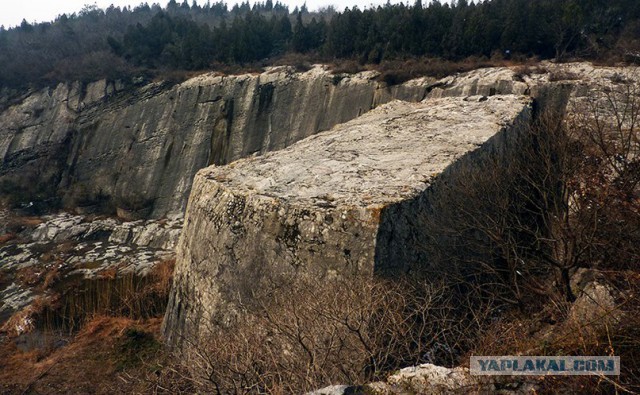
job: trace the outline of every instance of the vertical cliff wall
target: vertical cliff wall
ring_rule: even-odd
[[[223,324],[253,307],[269,288],[301,276],[310,276],[320,279],[336,276],[370,275],[377,270],[402,270],[424,262],[419,246],[427,236],[416,220],[427,211],[434,196],[429,194],[432,181],[453,164],[472,153],[518,149],[513,142],[531,117],[531,100],[523,96],[508,96],[430,99],[418,104],[395,101],[334,129],[305,139],[283,150],[258,157],[243,159],[226,166],[213,166],[202,170],[196,175],[177,252],[178,256],[174,284],[164,323],[164,331],[169,343],[178,344],[184,337],[197,338],[212,323]]]
[[[134,89],[103,81],[89,85],[67,84],[33,93],[0,113],[0,185],[6,191],[23,191],[25,196],[60,196],[71,206],[105,203],[145,216],[157,217],[184,210],[194,173],[210,164],[225,164],[239,158],[283,148],[303,138],[354,118],[394,98],[419,102],[426,94],[426,80],[420,80],[388,88],[374,80],[376,73],[363,73],[353,76],[335,76],[319,66],[305,73],[296,73],[289,67],[272,68],[262,74],[231,76],[203,75],[174,86],[157,83]]]

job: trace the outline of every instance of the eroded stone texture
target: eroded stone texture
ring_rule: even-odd
[[[459,394],[535,394],[538,390],[538,381],[534,378],[518,376],[475,376],[471,375],[468,368],[460,367],[448,368],[431,364],[422,364],[422,365],[404,368],[388,377],[386,381],[367,384],[362,392],[379,395],[421,394],[426,395]]]
[[[575,96],[587,95],[593,85],[622,84],[637,76],[637,68],[596,67],[586,63],[558,64],[543,62],[539,66],[483,69],[450,76],[437,81],[425,78],[390,87],[376,81],[377,72],[365,72],[354,75],[333,75],[324,66],[317,66],[305,73],[295,73],[291,67],[272,67],[261,74],[222,76],[212,73],[199,76],[174,86],[160,82],[138,87],[125,87],[122,83],[102,81],[89,84],[69,83],[12,98],[0,97],[0,192],[25,190],[35,196],[62,196],[67,207],[84,206],[93,207],[106,201],[136,215],[125,219],[159,217],[183,211],[195,171],[212,164],[225,164],[239,158],[280,149],[308,136],[354,118],[392,99],[419,101],[424,98],[486,96],[509,94],[528,94],[536,98],[550,86],[568,86]]]
[[[143,87],[123,89],[120,85],[103,81],[89,85],[67,84],[33,93],[0,113],[0,187],[12,192],[27,188],[28,192],[49,196],[62,195],[68,206],[94,205],[105,200],[127,212],[138,212],[127,219],[164,216],[170,213],[183,212],[195,171],[212,164],[224,164],[242,157],[283,148],[305,137],[356,117],[394,98],[416,101],[422,100],[426,93],[426,78],[390,88],[374,80],[378,73],[366,72],[355,75],[334,76],[324,66],[318,66],[305,73],[297,73],[290,67],[271,68],[261,74],[222,76],[212,73],[199,76],[174,86],[163,83],[152,83]]]
[[[111,278],[115,276],[132,275],[141,278],[148,275],[160,262],[175,259],[175,248],[183,223],[181,216],[155,220],[124,222],[111,218],[100,217],[95,218],[69,214],[63,212],[34,219],[42,222],[32,227],[10,233],[13,237],[8,239],[3,232],[2,225],[10,227],[11,216],[0,210],[0,220],[6,221],[0,224],[0,236],[5,236],[0,242],[0,333],[4,322],[17,312],[21,311],[37,298],[51,297],[51,290],[42,285],[50,273],[55,274],[56,281],[63,284],[74,278],[89,280]]]
[[[389,376],[383,381],[369,383],[363,386],[333,385],[305,394],[309,395],[349,395],[360,394],[383,395],[401,395],[418,394],[422,395],[467,394],[501,394],[505,395],[528,394],[535,394],[539,389],[539,383],[536,377],[510,376],[472,376],[468,368],[462,367],[448,368],[431,364],[420,365],[404,368]]]
[[[549,90],[568,89],[572,100],[590,95],[594,89],[609,89],[618,85],[624,85],[639,78],[639,67],[609,67],[595,66],[587,62],[558,64],[546,61],[534,66],[523,66],[484,68],[445,77],[431,84],[427,88],[429,98],[449,97],[465,97],[477,95],[491,96],[495,95],[516,94],[529,95],[537,99],[541,96],[548,95]]]
[[[183,336],[195,335],[212,320],[223,323],[251,306],[269,286],[298,275],[327,276],[371,275],[376,270],[401,269],[423,260],[417,245],[423,236],[415,221],[417,215],[428,208],[426,194],[432,180],[460,158],[473,151],[495,148],[529,120],[531,100],[525,96],[508,96],[430,99],[420,103],[392,102],[330,131],[309,137],[283,150],[237,161],[226,166],[205,168],[196,175],[185,219],[186,223],[177,250],[178,258],[174,287],[165,320],[165,332],[170,342],[177,342]]]

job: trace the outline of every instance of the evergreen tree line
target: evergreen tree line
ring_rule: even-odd
[[[613,54],[632,53],[640,49],[640,3],[636,0],[487,0],[475,2],[460,0],[450,4],[435,0],[426,5],[419,0],[412,5],[387,5],[362,11],[356,7],[338,12],[331,8],[312,13],[305,7],[291,11],[283,4],[269,0],[252,6],[247,1],[230,8],[222,1],[204,4],[170,1],[166,6],[142,4],[134,9],[113,7],[103,10],[89,5],[77,14],[60,16],[54,22],[32,25],[25,21],[18,27],[7,30],[0,27],[0,86],[12,86],[75,79],[118,78],[147,70],[198,70],[211,68],[214,63],[235,64],[271,61],[286,53],[296,53],[327,61],[334,59],[354,59],[363,64],[412,57],[426,57],[459,60],[469,57],[515,56],[564,59],[571,57],[594,59],[609,57]]]

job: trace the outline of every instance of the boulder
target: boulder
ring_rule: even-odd
[[[577,298],[570,308],[567,325],[582,330],[587,330],[596,333],[604,331],[609,326],[616,323],[621,317],[621,311],[619,306],[617,306],[611,287],[602,282],[596,281],[587,283],[577,296]]]
[[[259,303],[259,295],[270,287],[299,276],[319,278],[338,276],[370,276],[376,271],[405,271],[426,261],[420,245],[427,237],[419,223],[419,216],[429,210],[430,187],[435,177],[455,175],[455,163],[465,158],[471,160],[482,152],[499,151],[517,146],[509,139],[516,139],[530,118],[531,100],[527,97],[507,95],[490,97],[430,99],[420,103],[394,102],[384,105],[359,118],[299,142],[284,150],[237,161],[225,166],[213,166],[202,170],[196,175],[185,219],[185,226],[177,250],[177,263],[174,284],[163,328],[170,343],[175,343],[184,336],[195,336],[212,322],[225,323]]]
[[[471,375],[468,368],[460,367],[450,368],[429,364],[404,368],[388,377],[385,381],[367,384],[361,393],[365,394],[386,395],[416,394],[427,395],[460,394],[537,394],[537,379],[528,377],[492,376],[475,376]]]

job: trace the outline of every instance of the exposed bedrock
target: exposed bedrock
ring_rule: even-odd
[[[605,67],[597,66],[587,63],[575,63],[557,64],[549,62],[542,62],[535,66],[500,67],[479,69],[464,73],[455,74],[441,79],[428,86],[428,97],[432,98],[445,97],[463,97],[477,95],[491,96],[508,94],[529,95],[536,98],[548,90],[558,86],[570,87],[574,98],[586,96],[595,88],[623,85],[632,80],[637,80],[638,67]]]
[[[28,95],[0,111],[0,184],[6,192],[21,193],[28,199],[40,196],[60,196],[68,206],[101,207],[105,205],[119,208],[124,218],[159,217],[184,210],[193,177],[196,171],[211,164],[225,164],[240,158],[283,148],[298,140],[356,117],[392,99],[419,101],[425,97],[427,80],[417,80],[389,88],[375,80],[376,73],[366,72],[351,76],[334,76],[321,65],[305,73],[296,73],[289,67],[272,68],[263,73],[232,76],[203,75],[171,87],[164,83],[154,83],[138,88],[125,88],[119,84],[102,81],[94,84],[64,84]]]
[[[636,69],[596,67],[586,63],[560,64],[545,63],[535,67],[489,68],[451,76],[438,81],[425,78],[390,87],[375,81],[376,72],[366,72],[355,75],[332,75],[323,65],[298,74],[288,67],[271,68],[263,73],[233,76],[201,75],[174,86],[160,82],[138,87],[125,86],[121,83],[102,81],[89,84],[71,83],[17,96],[0,98],[0,195],[10,193],[25,202],[47,199],[56,204],[60,199],[68,207],[79,208],[79,213],[119,209],[120,216],[127,220],[161,216],[184,211],[194,173],[211,164],[226,164],[240,158],[283,148],[299,140],[343,122],[353,119],[379,105],[394,99],[416,102],[425,98],[483,96],[510,94],[524,94],[537,98],[550,86],[570,86],[574,96],[584,95],[590,87],[599,84],[623,83],[627,78],[635,78]]]
[[[438,196],[430,191],[433,181],[444,177],[455,177],[455,163],[475,160],[486,153],[506,154],[518,148],[518,139],[532,115],[532,100],[526,96],[504,95],[503,96],[429,99],[419,103],[393,102],[383,105],[363,116],[322,133],[307,138],[283,150],[256,157],[242,159],[225,166],[212,166],[198,172],[195,178],[177,251],[178,256],[174,284],[164,323],[164,331],[169,343],[178,344],[183,337],[196,338],[211,322],[224,324],[259,302],[259,294],[270,287],[299,276],[311,276],[320,279],[336,276],[372,275],[376,271],[405,271],[426,261],[420,245],[428,235],[417,221]]]

